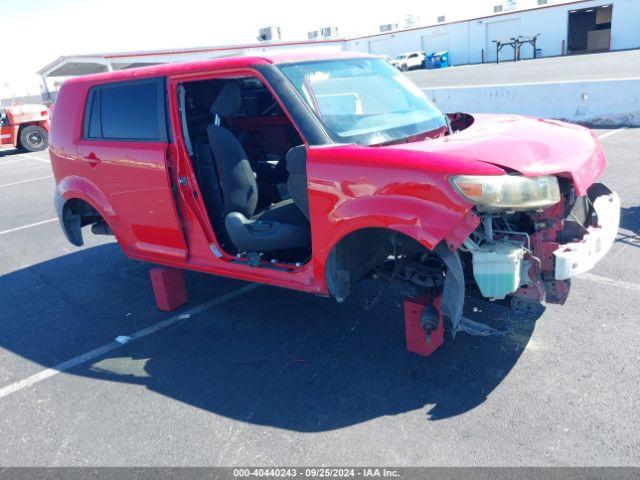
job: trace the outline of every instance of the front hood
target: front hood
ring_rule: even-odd
[[[547,120],[511,115],[498,115],[474,114],[474,123],[466,129],[443,138],[397,145],[390,145],[382,148],[418,151],[428,153],[429,157],[436,158],[441,155],[448,158],[455,158],[460,161],[469,160],[471,165],[478,161],[495,165],[530,177],[534,176],[554,174],[571,178],[579,195],[585,194],[587,189],[601,174],[605,166],[605,157],[597,138],[589,129],[575,125],[553,120]]]

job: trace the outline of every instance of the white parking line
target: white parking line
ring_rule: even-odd
[[[15,182],[6,184],[0,184],[0,188],[12,186],[25,183],[51,178],[53,177],[53,175],[49,175],[47,176],[39,177]]]
[[[36,157],[36,156],[28,154],[20,154],[24,157],[26,157],[30,159],[36,160],[41,162],[50,164],[51,163],[49,159],[45,158]]]
[[[249,284],[234,291],[215,299],[209,301],[134,333],[129,336],[131,340],[123,344],[115,341],[63,362],[51,368],[46,369],[26,378],[13,383],[7,386],[0,388],[0,398],[2,398],[29,387],[49,378],[122,347],[135,341],[183,321],[185,315],[194,315],[221,304],[257,288],[260,285],[254,284]]]
[[[0,235],[4,235],[10,233],[22,230],[41,225],[53,222],[58,221],[58,218],[54,218],[50,219],[22,226],[13,228],[11,229],[0,231]]]
[[[44,163],[50,164],[51,163],[49,159],[44,158],[40,158],[33,155],[25,154],[20,154],[19,153],[20,157],[24,157]],[[17,158],[8,161],[2,162],[0,162],[0,166],[19,162],[24,160],[24,158]]]
[[[598,136],[599,139],[603,139],[621,132],[627,129],[627,127],[623,127],[616,130],[610,131]]]
[[[640,284],[619,280],[588,273],[584,273],[575,278],[587,280],[593,282],[625,289],[640,292]]]
[[[18,162],[23,161],[22,159],[15,159],[7,161],[3,162],[0,162],[0,166],[5,165],[6,165]]]

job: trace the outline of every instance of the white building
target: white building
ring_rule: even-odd
[[[396,55],[405,51],[423,50],[429,52],[448,50],[450,64],[457,65],[496,61],[496,41],[506,41],[519,36],[529,37],[538,34],[537,47],[540,57],[600,51],[640,48],[640,0],[614,0],[608,1],[583,0],[551,5],[544,0],[538,0],[538,7],[506,12],[506,7],[502,12],[489,16],[461,21],[439,23],[410,29],[355,38],[346,40],[345,49],[376,54]],[[521,51],[522,58],[532,58],[533,48],[526,44]],[[513,59],[513,49],[506,47],[501,51],[501,59]]]
[[[52,87],[51,78],[87,74],[155,64],[208,59],[236,55],[257,55],[269,51],[312,50],[317,49],[347,50],[394,56],[402,52],[421,50],[432,52],[446,50],[450,52],[449,58],[451,65],[460,65],[496,61],[496,41],[506,41],[519,36],[529,37],[540,33],[536,46],[541,57],[601,51],[640,48],[640,0],[613,0],[607,1],[579,0],[558,4],[558,0],[536,0],[537,6],[528,9],[512,10],[510,1],[506,0],[501,12],[490,16],[450,22],[438,16],[434,24],[347,39],[334,38],[311,41],[283,42],[270,42],[232,46],[72,56],[61,57],[39,71],[47,90]],[[523,45],[521,51],[522,58],[532,58],[533,52],[531,45]],[[513,59],[513,50],[507,46],[501,51],[501,60]]]
[[[266,42],[242,45],[149,51],[94,54],[67,56],[60,57],[37,72],[42,78],[44,90],[48,93],[52,89],[54,78],[67,77],[112,71],[138,67],[170,63],[202,60],[241,55],[258,55],[275,51],[289,51],[302,49],[306,51],[321,50],[325,51],[328,49],[338,51],[345,50],[345,39],[326,39],[315,41],[272,42]]]

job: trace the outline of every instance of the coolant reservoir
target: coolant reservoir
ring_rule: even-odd
[[[483,296],[502,300],[506,295],[515,291],[520,287],[521,281],[523,258],[526,251],[522,246],[506,241],[501,241],[494,244],[486,244],[472,252],[474,277]]]

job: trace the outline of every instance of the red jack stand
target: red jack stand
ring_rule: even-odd
[[[150,276],[157,307],[160,310],[169,312],[174,310],[188,302],[188,296],[182,270],[162,267],[155,267],[150,270]]]
[[[423,356],[429,356],[437,350],[443,343],[444,330],[441,309],[441,296],[439,295],[434,298],[430,293],[423,293],[417,297],[405,300],[404,305],[405,327],[407,351]],[[424,309],[432,306],[437,311],[438,321],[437,327],[430,334],[428,342],[426,338],[426,333],[422,325],[421,319],[421,315]]]

